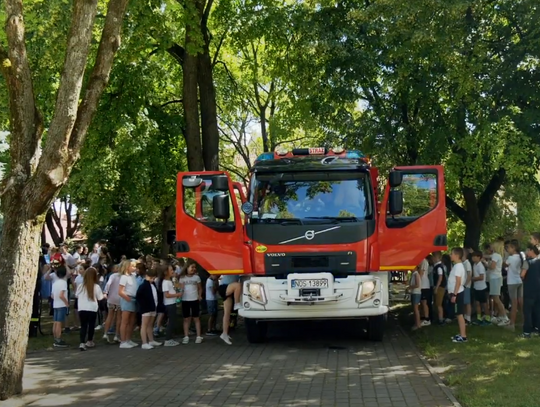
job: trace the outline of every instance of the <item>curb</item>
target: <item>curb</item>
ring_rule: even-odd
[[[418,357],[422,362],[431,375],[453,405],[455,407],[463,407],[461,403],[458,401],[449,388],[442,380],[440,376],[435,372],[435,370],[424,356],[421,354],[413,340],[411,338],[399,324],[398,327],[400,331],[407,339],[410,342],[411,346]]]

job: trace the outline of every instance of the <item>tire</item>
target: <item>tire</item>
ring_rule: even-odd
[[[246,318],[244,322],[246,329],[247,339],[249,343],[262,343],[265,341],[267,333],[267,322],[263,321],[258,321],[254,319],[250,319]]]
[[[381,315],[377,316],[369,317],[368,326],[367,331],[369,341],[380,342],[383,340],[386,320],[386,315]]]

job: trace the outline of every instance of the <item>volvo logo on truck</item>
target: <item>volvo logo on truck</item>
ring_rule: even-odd
[[[270,257],[284,257],[285,255],[285,253],[267,253],[267,256]]]

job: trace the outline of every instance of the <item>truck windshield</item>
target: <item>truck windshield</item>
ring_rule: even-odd
[[[252,221],[271,222],[275,220],[304,220],[329,219],[339,221],[352,221],[363,220],[372,216],[372,196],[368,173],[335,171],[337,172],[311,172],[254,174],[250,190],[250,200],[254,205],[254,211],[252,215]]]

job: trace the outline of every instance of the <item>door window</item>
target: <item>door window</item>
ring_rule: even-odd
[[[394,189],[403,192],[403,212],[398,215],[387,215],[387,225],[390,227],[403,227],[411,223],[425,215],[431,211],[436,207],[438,202],[437,173],[428,171],[420,171],[416,172],[411,170],[410,172],[403,172],[403,181],[401,185]]]
[[[222,230],[225,228],[229,231],[235,227],[235,214],[232,200],[229,192],[225,192],[216,190],[212,187],[212,180],[214,176],[206,175],[201,175],[202,183],[198,186],[193,188],[183,187],[184,199],[184,212],[191,217],[211,228]],[[230,215],[228,220],[220,219],[216,219],[213,214],[213,197],[224,194],[228,195],[230,211]]]

